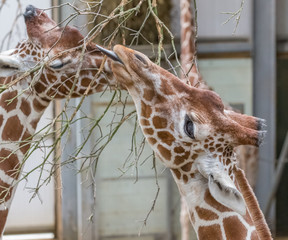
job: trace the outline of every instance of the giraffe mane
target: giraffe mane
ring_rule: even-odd
[[[255,225],[255,227],[259,236],[259,239],[272,239],[271,233],[269,229],[264,216],[259,206],[259,204],[254,194],[252,189],[247,180],[245,177],[243,170],[238,168],[235,165],[234,173],[235,171],[235,177],[240,189],[241,193],[242,193],[247,206],[248,210]]]

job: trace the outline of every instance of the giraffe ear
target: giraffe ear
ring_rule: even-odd
[[[0,53],[0,77],[7,77],[15,74],[21,69],[21,65],[20,61],[15,57],[16,56],[10,55],[16,50],[13,49]]]
[[[201,159],[197,159],[198,163],[197,166],[199,171],[208,181],[208,187],[211,194],[215,200],[227,207],[237,212],[242,215],[245,215],[246,211],[246,205],[243,197],[241,193],[237,189],[234,183],[231,179],[228,174],[224,169],[224,166],[217,160],[211,157]]]
[[[237,189],[233,182],[228,175],[229,174],[225,174],[220,176],[217,173],[217,176],[210,174],[208,180],[208,184],[209,190],[211,194],[215,199],[217,201],[227,207],[232,209],[242,215],[246,215],[246,205],[244,199],[242,195]]]

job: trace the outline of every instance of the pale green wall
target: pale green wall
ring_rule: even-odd
[[[244,58],[242,59],[205,59],[199,61],[199,69],[202,75],[204,80],[214,89],[214,91],[218,93],[224,102],[231,104],[244,104],[244,113],[251,115],[252,113],[252,63],[251,59]]]

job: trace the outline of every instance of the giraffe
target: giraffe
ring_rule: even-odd
[[[141,53],[117,44],[111,51],[98,47],[102,52],[113,60],[111,67],[117,81],[126,87],[135,104],[140,126],[148,142],[160,160],[171,172],[181,195],[185,200],[189,213],[190,220],[199,239],[272,239],[271,234],[256,198],[242,171],[237,165],[236,158],[232,148],[241,145],[252,145],[258,147],[263,140],[265,134],[264,128],[264,120],[254,117],[240,114],[229,110],[225,110],[221,98],[214,92],[193,87],[188,85],[172,74],[150,61],[148,57]]]
[[[69,96],[76,97],[92,93],[102,91],[108,87],[116,87],[117,84],[109,66],[109,61],[105,61],[102,54],[93,43],[86,44],[85,49],[82,48],[84,38],[77,29],[68,26],[61,28],[41,10],[29,4],[24,14],[25,22],[29,39],[19,43],[17,47],[0,54],[0,81],[1,87],[9,86],[9,84],[15,83],[0,94],[0,137],[1,141],[0,150],[0,240],[3,234],[7,217],[17,182],[21,173],[23,159],[27,153],[38,122],[44,111],[52,100],[64,98]],[[97,73],[102,66],[105,72]],[[30,70],[39,68],[39,71]],[[20,78],[24,72],[24,77]]]
[[[181,44],[181,53],[182,79],[185,79],[187,83],[193,86],[197,86],[199,88],[213,90],[208,85],[203,79],[199,72],[197,64],[196,45],[197,31],[196,27],[195,12],[196,11],[191,5],[191,0],[180,0],[180,6]],[[258,148],[251,146],[239,146],[235,148],[238,158],[239,167],[244,170],[246,176],[250,185],[254,188],[256,183],[257,172],[258,164]],[[180,222],[181,224],[181,240],[189,240],[190,225],[189,220],[189,215],[186,209],[185,201],[181,198]],[[232,107],[225,103],[225,109],[232,110]]]
[[[181,29],[180,27],[181,35],[181,51],[180,55],[181,59],[182,75],[181,79],[186,79],[187,83],[193,86],[200,84],[200,87],[206,88],[208,87],[201,77],[199,73],[197,65],[196,52],[196,31],[195,20],[193,16],[190,0],[180,0],[180,21]]]

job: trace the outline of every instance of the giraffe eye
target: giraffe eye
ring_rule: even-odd
[[[147,65],[147,63],[145,59],[141,56],[137,54],[135,54],[135,57],[144,64]]]
[[[56,59],[50,63],[49,66],[54,69],[60,69],[71,62],[72,61],[67,60],[69,61],[63,61],[59,59]]]
[[[192,121],[188,115],[185,115],[184,131],[190,138],[195,139],[194,132],[194,125]]]
[[[59,69],[63,67],[64,65],[64,64],[61,60],[57,59],[55,60],[52,62],[51,62],[49,66],[54,69]]]

